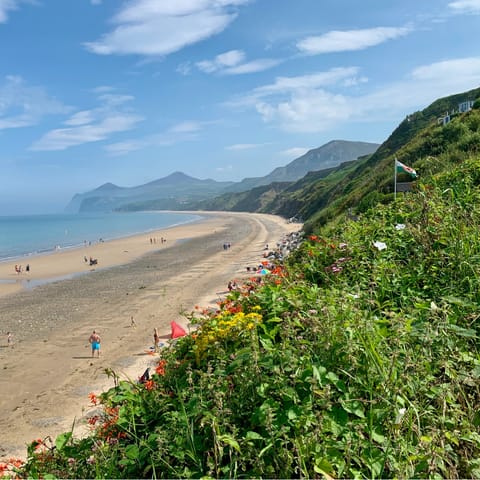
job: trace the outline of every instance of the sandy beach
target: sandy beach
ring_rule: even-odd
[[[0,263],[0,454],[0,458],[16,457],[25,458],[26,444],[37,438],[53,437],[70,429],[75,421],[74,434],[85,430],[86,416],[93,408],[89,403],[88,392],[99,393],[113,386],[113,381],[106,376],[105,369],[112,369],[122,378],[137,379],[155,359],[147,353],[153,344],[153,328],[158,328],[163,343],[167,343],[172,319],[188,329],[188,322],[184,314],[193,310],[196,304],[206,308],[226,296],[226,286],[229,280],[247,278],[246,266],[256,266],[262,259],[265,244],[274,245],[289,233],[300,229],[301,225],[288,223],[282,218],[268,215],[233,213],[206,213],[204,220],[160,231],[36,257],[29,257],[30,272],[15,273],[15,263]],[[92,359],[88,338],[94,328],[102,338],[101,357]],[[84,262],[84,256],[98,258],[98,265],[91,266]],[[13,346],[7,346],[7,331],[13,332]],[[231,248],[223,250],[224,242],[231,242]],[[131,316],[135,321],[136,326],[131,326]],[[167,238],[165,243],[160,242],[161,237]]]

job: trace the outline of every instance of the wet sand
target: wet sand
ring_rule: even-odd
[[[301,225],[288,223],[279,217],[255,214],[209,213],[201,222],[82,248],[28,259],[31,266],[30,282],[38,281],[41,285],[31,289],[23,287],[27,283],[25,272],[17,279],[13,264],[0,264],[0,279],[16,279],[14,283],[0,283],[0,409],[0,458],[14,456],[25,458],[26,444],[36,438],[53,437],[70,429],[75,420],[75,432],[81,433],[85,427],[85,415],[93,408],[89,405],[88,392],[100,393],[114,385],[105,373],[105,368],[112,369],[123,378],[137,379],[155,359],[147,353],[153,342],[153,327],[158,328],[163,343],[168,341],[171,321],[175,320],[188,331],[188,323],[184,314],[193,310],[195,305],[211,306],[226,295],[226,286],[229,280],[247,278],[246,266],[256,266],[262,259],[265,244],[274,245],[288,233],[300,229]],[[92,359],[88,337],[94,328],[102,337],[101,357]],[[93,268],[83,262],[83,255],[100,259],[98,266]],[[14,348],[7,346],[6,331],[14,333]],[[222,247],[224,242],[231,242],[231,248],[225,251]],[[161,236],[168,238],[165,244],[158,243]],[[150,237],[157,237],[157,243],[150,244]],[[132,315],[137,326],[131,326]]]

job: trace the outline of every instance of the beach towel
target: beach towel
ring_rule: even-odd
[[[171,338],[173,339],[181,337],[186,335],[186,331],[179,325],[174,321],[172,321],[171,324]]]

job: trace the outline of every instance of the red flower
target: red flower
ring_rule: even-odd
[[[99,417],[97,416],[93,416],[88,419],[88,424],[91,425],[95,425],[99,419]]]

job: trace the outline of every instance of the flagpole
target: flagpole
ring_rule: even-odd
[[[395,157],[394,162],[394,200],[396,200],[397,186],[397,161]]]

